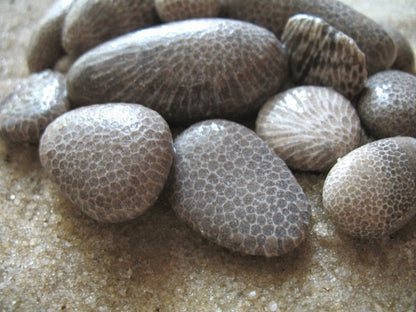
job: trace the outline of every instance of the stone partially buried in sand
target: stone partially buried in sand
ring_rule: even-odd
[[[252,130],[233,122],[222,120],[209,120],[193,125],[186,130],[174,141],[175,156],[172,174],[172,188],[171,192],[172,206],[179,217],[204,237],[226,248],[246,254],[270,257],[284,254],[298,246],[305,239],[310,217],[310,206],[305,194],[286,164]]]

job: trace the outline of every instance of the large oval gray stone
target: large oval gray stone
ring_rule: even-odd
[[[67,79],[68,96],[75,105],[85,105],[93,103],[120,102],[140,103],[157,111],[170,122],[185,123],[214,117],[229,118],[237,118],[255,114],[267,98],[278,92],[287,75],[287,60],[281,44],[271,32],[263,28],[246,22],[215,18],[213,19],[196,19],[170,23],[136,32],[108,42],[84,54],[70,69]]]

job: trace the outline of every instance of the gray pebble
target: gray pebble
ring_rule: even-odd
[[[41,135],[49,123],[69,109],[69,103],[66,96],[65,77],[61,74],[50,70],[46,70],[39,73],[35,73],[23,79],[15,86],[14,91],[1,102],[0,107],[0,136],[4,139],[11,142],[30,143],[38,143]]]
[[[167,120],[174,123],[190,123],[198,120],[217,117],[224,118],[240,118],[254,115],[266,99],[279,91],[287,76],[287,59],[281,43],[270,31],[247,22],[216,18],[207,18],[173,22],[139,31],[112,40],[90,51],[77,60],[68,72],[67,80],[68,96],[74,105],[85,105],[93,103],[126,102],[143,104],[157,111]]]
[[[346,5],[336,0],[293,0],[289,1],[285,0],[224,0],[225,10],[229,17],[253,22],[264,27],[271,30],[280,38],[287,20],[292,16],[299,13],[304,13],[319,17],[340,31],[353,38],[361,50],[365,53],[367,60],[367,68],[369,75],[389,68],[393,63],[396,56],[396,49],[393,41],[385,30],[375,22],[367,17]]]
[[[27,50],[27,63],[30,72],[38,72],[48,68],[53,68],[55,64],[65,53],[61,41],[61,36],[64,20],[74,1],[72,0],[58,0],[51,7],[39,23],[31,36]]]
[[[102,222],[120,222],[135,218],[148,209],[156,200],[164,186],[168,176],[173,157],[173,150],[171,133],[167,124],[159,114],[143,106],[135,104],[113,103],[83,107],[73,110],[61,116],[48,126],[41,139],[39,150],[41,163],[66,196],[85,213],[96,220]]]
[[[62,42],[66,52],[73,57],[78,56],[99,44],[113,38],[135,30],[151,26],[159,22],[155,11],[154,0],[102,0],[98,1],[94,0],[82,0],[75,3],[66,17],[64,27],[62,33]]]
[[[411,137],[396,137],[384,139],[367,144],[353,151],[342,158],[338,162],[330,171],[325,181],[323,189],[323,204],[332,220],[340,230],[350,235],[362,238],[378,238],[395,232],[408,222],[416,213],[416,139]]]
[[[289,18],[282,35],[282,41],[289,58],[289,65],[291,76],[296,84],[301,85],[316,85],[333,87],[334,89],[350,99],[354,98],[363,88],[365,80],[367,79],[366,58],[363,52],[359,49],[354,40],[347,36],[330,25],[320,18],[309,15],[299,14]]]
[[[256,122],[256,131],[259,136],[264,139],[285,162],[290,168],[305,171],[327,171],[335,164],[338,159],[359,146],[361,134],[360,121],[356,112],[350,101],[331,88],[314,86],[303,86],[287,90],[269,99],[259,112]]]
[[[306,235],[310,218],[309,203],[301,187],[284,162],[251,130],[234,122],[222,120],[208,120],[193,125],[183,132],[174,142],[175,156],[172,174],[172,206],[178,216],[204,237],[229,249],[251,255],[278,256],[291,251],[303,241]]]
[[[365,84],[365,88],[357,104],[357,110],[363,125],[369,134],[377,138],[382,138],[400,135],[416,137],[416,76],[400,71],[390,70],[377,73],[369,78]]]

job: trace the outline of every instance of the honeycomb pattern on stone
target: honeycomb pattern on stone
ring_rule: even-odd
[[[366,81],[364,90],[357,104],[357,110],[363,125],[370,134],[377,138],[382,138],[391,137],[399,135],[416,137],[416,76],[401,71],[391,70],[377,73],[378,74],[372,76]]]
[[[28,77],[23,79],[15,86],[14,90],[10,95],[6,97],[0,105],[0,136],[8,141],[21,143],[25,142],[37,144],[43,132],[49,123],[69,109],[69,103],[66,96],[65,79],[62,74],[48,70],[34,74],[32,74]]]
[[[194,18],[207,17],[215,17],[219,15],[221,7],[221,3],[220,0],[155,0],[155,6],[158,14],[161,19],[165,22],[169,22],[178,20],[182,20]]]
[[[94,105],[76,109],[66,113],[49,125],[41,139],[39,150],[41,162],[63,193],[86,214],[98,221],[107,222],[119,222],[134,218],[141,214],[154,203],[165,184],[171,165],[173,157],[173,146],[171,134],[167,124],[159,114],[143,106],[134,104],[112,103],[113,104]]]
[[[172,177],[172,206],[179,217],[206,238],[234,251],[252,255],[276,256],[289,252],[301,243],[305,238],[310,218],[309,203],[301,187],[284,162],[252,130],[230,121],[220,120],[208,120],[194,125],[183,132],[174,142],[175,156]]]
[[[397,137],[379,140],[365,145],[353,151],[342,158],[338,162],[330,171],[325,181],[323,189],[323,204],[334,223],[339,229],[353,236],[364,238],[376,238],[390,234],[401,228],[406,223],[416,214],[416,139],[409,137]]]
[[[148,107],[157,111],[169,122],[186,124],[210,118],[235,119],[255,115],[266,99],[279,91],[287,76],[287,60],[282,45],[272,33],[263,28],[246,22],[217,18],[201,18],[169,23],[125,35],[102,45],[86,53],[74,63],[67,75],[68,96],[74,105],[85,105],[91,103],[119,102],[142,103]]]

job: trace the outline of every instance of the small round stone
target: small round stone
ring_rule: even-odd
[[[204,237],[231,250],[251,255],[278,256],[292,250],[304,240],[310,219],[309,203],[301,187],[284,162],[274,153],[272,149],[251,130],[234,122],[222,120],[208,120],[193,125],[176,138],[174,143],[175,155],[172,177],[172,206],[179,217]]]
[[[220,0],[155,0],[155,6],[158,14],[161,19],[165,22],[169,22],[178,20],[182,20],[194,18],[207,17],[216,17],[219,15],[221,8],[221,4]]]
[[[365,145],[351,152],[339,160],[335,166],[329,172],[323,187],[323,204],[335,225],[342,231],[352,236],[363,238],[378,238],[395,232],[410,220],[416,213],[416,139],[411,137],[397,137],[379,140]]]
[[[345,96],[350,99],[354,98],[364,87],[364,83],[367,77],[366,60],[365,54],[361,51],[353,39],[333,27],[320,18],[309,15],[299,14],[289,18],[282,35],[282,41],[289,58],[289,67],[291,75],[295,83],[299,85],[316,85],[332,87]]]
[[[331,88],[314,86],[303,86],[290,89],[275,96],[266,103],[259,112],[256,122],[256,133],[268,143],[290,168],[307,171],[328,171],[338,159],[359,146],[361,134],[361,128],[358,116],[350,101]]]
[[[10,95],[6,97],[0,105],[0,136],[4,139],[11,142],[28,143],[38,143],[41,135],[49,123],[69,109],[69,103],[66,96],[65,78],[62,74],[48,70],[39,73],[35,73],[23,79],[15,86],[14,90]]]
[[[102,222],[120,222],[135,218],[148,209],[157,199],[167,179],[173,158],[173,149],[171,133],[167,124],[158,113],[140,105],[120,103],[93,105],[76,109],[61,116],[48,126],[41,140],[39,150],[41,163],[66,196],[85,213],[96,220]]]
[[[74,57],[78,56],[99,44],[113,38],[139,29],[148,27],[157,23],[158,19],[155,11],[154,0],[87,0],[76,1],[66,17],[62,33],[62,43],[65,50],[70,56]]]
[[[364,90],[357,104],[357,110],[363,125],[369,134],[377,138],[382,138],[395,136],[399,135],[416,137],[416,76],[400,71],[391,70],[380,72],[372,76],[366,81]]]

